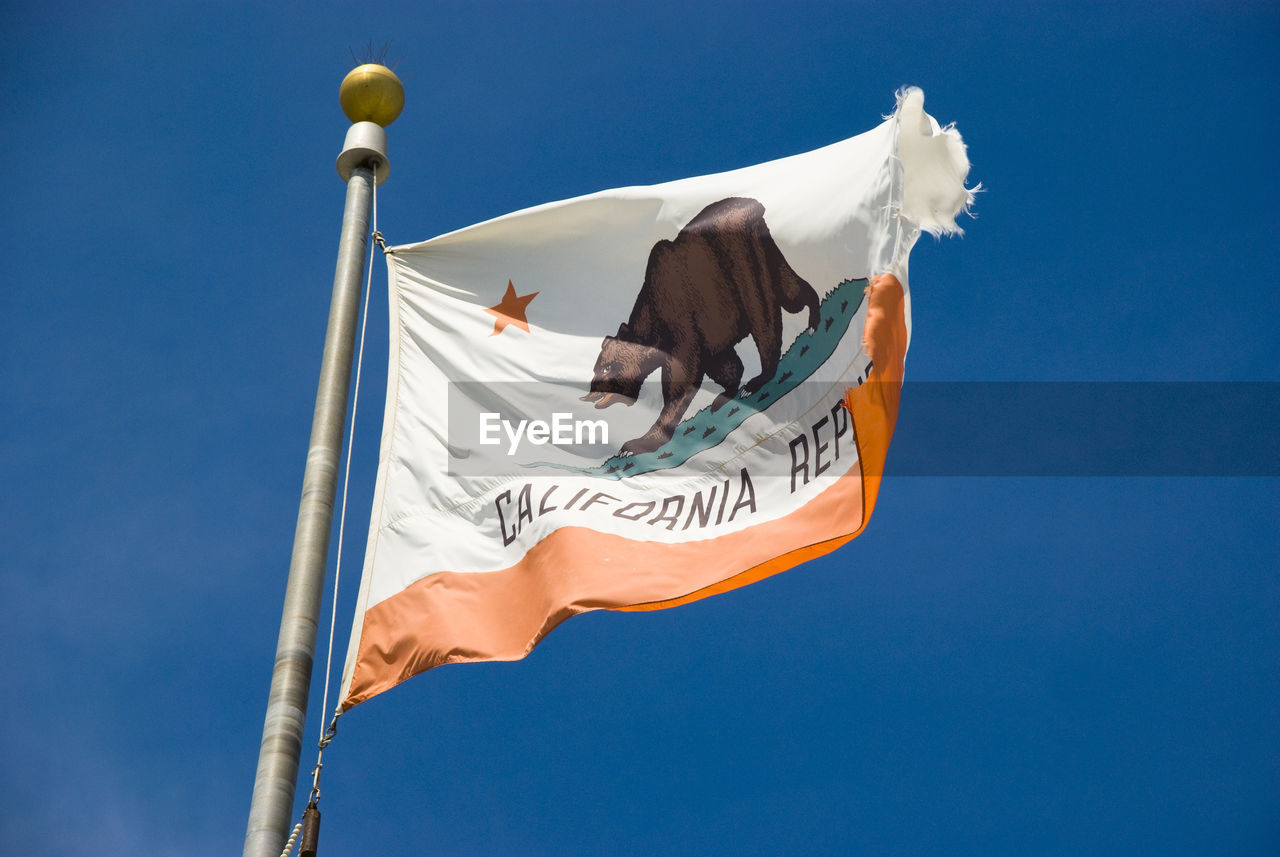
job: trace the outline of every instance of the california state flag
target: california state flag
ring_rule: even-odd
[[[441,663],[521,659],[555,626],[576,613],[597,609],[646,610],[673,606],[750,583],[835,549],[861,532],[871,514],[895,417],[910,329],[907,257],[920,232],[956,232],[954,217],[972,198],[964,183],[969,168],[960,135],[924,114],[921,91],[901,92],[894,114],[873,130],[815,151],[735,171],[652,186],[617,189],[523,210],[421,243],[390,248],[390,364],[379,470],[358,604],[344,672],[344,710]]]

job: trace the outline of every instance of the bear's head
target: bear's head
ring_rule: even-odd
[[[595,364],[589,393],[580,399],[585,402],[594,402],[596,408],[603,408],[621,401],[630,406],[638,399],[644,379],[661,365],[663,354],[657,348],[628,340],[629,329],[625,323],[620,328],[617,336],[606,336]]]

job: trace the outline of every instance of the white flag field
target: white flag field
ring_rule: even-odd
[[[959,133],[924,114],[921,91],[901,91],[893,115],[868,132],[814,151],[720,174],[602,192],[523,210],[420,243],[389,248],[390,362],[379,467],[359,597],[343,677],[343,710],[430,668],[448,663],[521,659],[553,628],[572,615],[594,609],[645,610],[674,606],[750,583],[836,549],[867,526],[897,413],[910,327],[909,253],[920,233],[956,233],[955,216],[972,201],[965,148]]]

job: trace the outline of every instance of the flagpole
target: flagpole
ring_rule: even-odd
[[[337,163],[338,173],[348,184],[314,414],[273,672],[243,852],[244,857],[279,857],[291,826],[336,491],[374,186],[383,182],[389,172],[385,127],[395,120],[403,105],[403,89],[397,77],[383,65],[365,64],[348,73],[340,89],[340,104],[352,123]]]

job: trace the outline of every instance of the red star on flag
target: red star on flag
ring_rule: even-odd
[[[517,296],[516,292],[510,279],[504,295],[500,303],[484,311],[497,317],[490,337],[497,335],[509,325],[514,325],[526,332],[531,332],[525,315],[528,304],[540,293],[536,292],[523,296]]]

